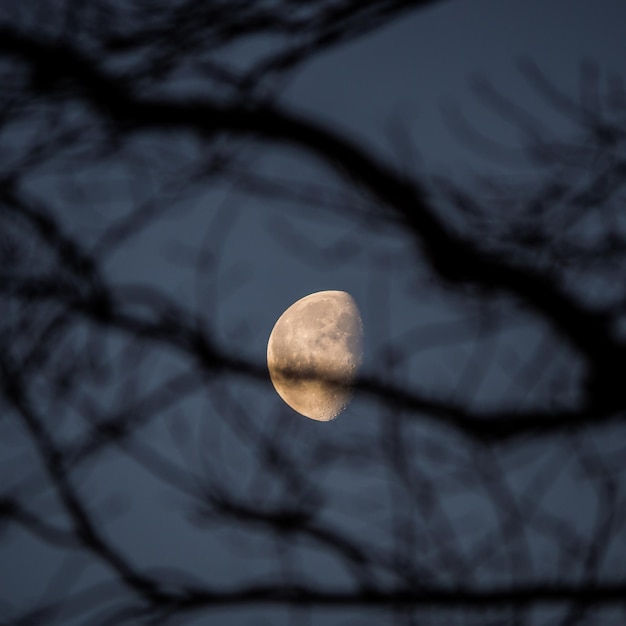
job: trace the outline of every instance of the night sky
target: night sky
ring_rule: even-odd
[[[365,335],[363,375],[432,394],[459,397],[476,407],[540,405],[557,383],[575,385],[581,370],[566,345],[554,351],[539,382],[511,376],[511,363],[525,361],[548,331],[529,314],[483,319],[480,306],[443,295],[424,266],[420,251],[388,214],[312,158],[295,149],[241,141],[247,171],[277,181],[300,181],[307,190],[304,203],[241,190],[238,179],[214,185],[209,180],[172,192],[171,207],[150,228],[107,257],[105,278],[135,294],[140,284],[157,288],[194,314],[224,352],[264,367],[267,338],[277,318],[294,301],[314,291],[336,289],[351,293],[362,313]],[[414,176],[437,200],[441,176],[472,189],[483,175],[501,182],[532,184],[541,174],[523,157],[524,135],[480,100],[483,80],[556,133],[568,133],[568,120],[542,97],[520,70],[520,62],[533,61],[559,90],[578,99],[581,63],[596,62],[604,79],[623,75],[626,56],[626,4],[618,0],[497,0],[444,2],[407,14],[381,29],[311,59],[283,84],[279,102],[326,124]],[[158,455],[192,472],[199,485],[207,477],[229,493],[254,494],[271,502],[273,484],[260,476],[263,466],[255,453],[254,436],[277,442],[308,466],[309,478],[328,495],[321,518],[379,550],[393,537],[395,486],[373,447],[393,410],[359,390],[348,409],[331,423],[310,422],[289,409],[274,392],[269,379],[224,376],[204,382],[188,397],[139,430],[137,458],[113,448],[74,477],[81,491],[92,495],[91,510],[107,519],[106,535],[143,567],[165,572],[171,567],[223,589],[245,581],[268,583],[280,570],[305,572],[303,578],[333,589],[350,582],[350,568],[303,542],[295,557],[283,550],[267,531],[215,525],[195,510],[182,490],[158,477]],[[148,164],[131,174],[127,155],[66,176],[32,175],[28,190],[43,200],[52,198],[59,221],[88,248],[95,245],[109,221],[127,212],[131,199],[159,193],[160,182]],[[81,552],[50,549],[18,529],[0,534],[0,620],[30,608],[59,588],[81,589],[108,578],[108,570]],[[98,353],[113,373],[101,383],[93,379],[82,392],[101,403],[95,412],[105,416],[141,390],[157,389],[171,374],[187,367],[181,355],[156,347],[143,353],[113,334],[98,344]],[[307,622],[299,612],[252,608],[186,616],[184,624],[387,623],[381,613],[319,611]],[[550,502],[556,512],[582,530],[593,525],[593,494],[577,484],[574,470],[555,481]],[[3,422],[0,449],[1,483],[10,488],[38,467],[32,449],[20,447],[20,430]],[[470,489],[445,501],[452,519],[462,515],[468,543],[495,518],[483,495]],[[426,420],[415,425],[416,456],[438,444],[469,462],[482,449],[461,443],[457,435]],[[154,158],[182,176],[201,148],[195,138],[182,134],[155,141]],[[511,157],[501,158],[465,140],[454,123],[461,117]],[[73,439],[78,417],[68,413],[56,430],[60,441]],[[624,575],[624,541],[605,570]],[[37,502],[56,524],[64,518],[42,492]],[[232,51],[232,62],[245,64],[259,51],[254,47]],[[540,561],[550,550],[531,535],[528,548]],[[491,581],[499,575],[487,565],[475,573],[475,581]],[[152,137],[137,137],[131,150],[151,152]],[[550,454],[550,443],[532,449],[540,461]],[[85,347],[94,337],[78,328],[76,341]],[[521,445],[503,465],[527,454]],[[416,550],[428,551],[426,535],[418,538]],[[324,206],[333,193],[344,206]],[[89,195],[72,194],[72,186],[89,188]],[[558,574],[558,563],[548,562],[548,574]],[[485,324],[499,324],[501,332],[487,332]],[[243,433],[247,427],[259,429],[253,437]],[[512,470],[512,483],[526,479]],[[86,614],[81,624],[98,623]],[[350,449],[343,458],[333,453]]]

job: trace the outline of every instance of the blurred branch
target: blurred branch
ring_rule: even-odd
[[[86,100],[93,108],[131,133],[147,130],[186,129],[195,131],[202,136],[229,133],[296,146],[316,156],[397,213],[417,241],[439,277],[449,283],[475,285],[486,291],[498,290],[512,294],[541,314],[585,356],[594,372],[594,383],[602,386],[602,392],[589,399],[600,406],[608,404],[614,409],[622,406],[611,372],[619,370],[626,361],[626,349],[613,337],[611,319],[607,314],[585,307],[565,291],[558,280],[545,271],[536,271],[528,265],[518,265],[504,255],[482,249],[476,241],[467,239],[447,226],[427,200],[427,196],[417,183],[396,172],[364,149],[326,127],[277,107],[230,104],[222,105],[206,98],[190,102],[172,98],[149,99],[136,97],[128,82],[104,73],[97,65],[75,50],[37,42],[13,33],[1,33],[0,49],[29,62],[35,74],[46,70],[45,92],[53,93],[62,85],[70,85],[74,94]],[[50,59],[58,61],[50,66]]]

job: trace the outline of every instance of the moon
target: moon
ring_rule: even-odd
[[[362,345],[363,333],[361,317],[357,306],[351,295],[344,291],[321,291],[306,296],[292,304],[278,319],[271,332],[267,347],[267,361],[270,378],[277,393],[292,409],[309,418],[320,421],[330,421],[340,414],[350,402],[353,386],[362,358]]]

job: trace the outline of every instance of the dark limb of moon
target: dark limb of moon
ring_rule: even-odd
[[[362,355],[362,322],[356,303],[348,293],[341,291],[322,291],[307,296],[297,301],[280,316],[270,335],[267,350],[268,368],[272,382],[277,392],[289,406],[306,417],[321,421],[328,421],[334,418],[348,405]]]

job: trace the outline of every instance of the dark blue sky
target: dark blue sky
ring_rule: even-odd
[[[521,324],[481,343],[454,344],[449,350],[432,334],[440,321],[469,315],[454,302],[443,304],[438,294],[428,292],[428,277],[416,267],[417,257],[411,242],[392,228],[379,228],[350,215],[240,194],[236,190],[199,187],[141,238],[112,258],[106,268],[110,280],[118,284],[147,282],[174,296],[208,319],[220,346],[263,364],[267,338],[276,319],[294,301],[316,290],[339,289],[351,292],[362,310],[365,330],[365,372],[447,393],[470,388],[477,401],[528,402],[526,388],[512,389],[506,368],[500,363],[474,380],[471,366],[473,350],[513,352],[521,359],[543,333],[543,328]],[[282,102],[327,123],[428,181],[440,172],[459,180],[486,173],[531,182],[535,173],[525,164],[505,166],[465,147],[442,116],[442,103],[453,101],[476,127],[494,140],[518,147],[519,133],[478,102],[469,84],[473,76],[482,75],[504,94],[554,128],[568,129],[561,116],[546,104],[516,68],[520,58],[531,58],[558,88],[577,98],[580,61],[592,58],[606,73],[623,76],[626,62],[626,3],[616,0],[479,0],[472,2],[445,2],[417,12],[357,41],[324,54],[304,65],[285,86]],[[85,473],[83,487],[98,495],[96,509],[112,497],[121,514],[107,527],[109,536],[145,566],[178,566],[216,583],[230,584],[250,574],[259,580],[275,569],[277,557],[265,538],[238,538],[235,531],[215,534],[183,525],[180,519],[181,499],[132,462],[112,454],[102,466]],[[228,428],[203,421],[217,407],[195,397],[174,414],[142,432],[150,445],[191,465],[200,475],[220,467],[223,483],[234,490],[254,488],[255,460]],[[266,381],[228,383],[234,398],[216,410],[226,414],[239,402],[254,407],[260,429],[268,435],[276,430],[295,451],[321,450],[353,441],[356,449],[378,430],[381,410],[360,395],[339,419],[329,424],[311,423],[287,409]],[[371,512],[370,524],[347,526],[350,533],[376,536],[372,528],[389,523],[385,500],[393,490],[382,468],[365,460],[356,472],[339,463],[310,470],[316,481],[332,488],[324,518],[343,525],[359,505]],[[59,556],[16,532],[0,551],[0,587],[16,607],[26,607],[46,593],[50,575],[59,575]],[[261,145],[250,149],[252,170],[345,191],[335,177],[296,151],[283,152]],[[64,217],[69,227],[86,238],[114,211],[123,212],[126,194],[124,165],[113,163],[107,169],[86,174],[90,182],[101,176],[106,185],[122,180],[119,191],[94,208],[102,218],[72,212]],[[341,581],[347,578],[346,569],[305,548],[300,556],[313,577]],[[576,499],[589,495],[576,490],[570,475],[555,490],[554,502],[561,515],[577,512]],[[467,514],[469,525],[489,524],[489,512],[482,511],[474,493],[455,498],[451,510]],[[394,367],[381,358],[393,341],[408,338],[422,348]],[[188,458],[177,454],[168,420],[180,420],[188,431]],[[64,562],[70,572],[75,565],[82,580],[97,580],[104,571],[76,557]],[[183,267],[205,243],[212,249],[214,264],[197,273],[197,266]],[[188,624],[261,623],[251,614],[220,617],[215,623],[202,616]],[[142,365],[157,381],[162,372],[179,365],[175,357]],[[410,163],[391,135],[398,132],[415,153]],[[113,340],[107,350],[114,361],[122,347]],[[345,201],[357,207],[362,198],[350,191]],[[51,183],[41,180],[37,191],[45,197]],[[203,447],[211,449],[212,459],[203,459]],[[591,520],[578,513],[582,527]]]

